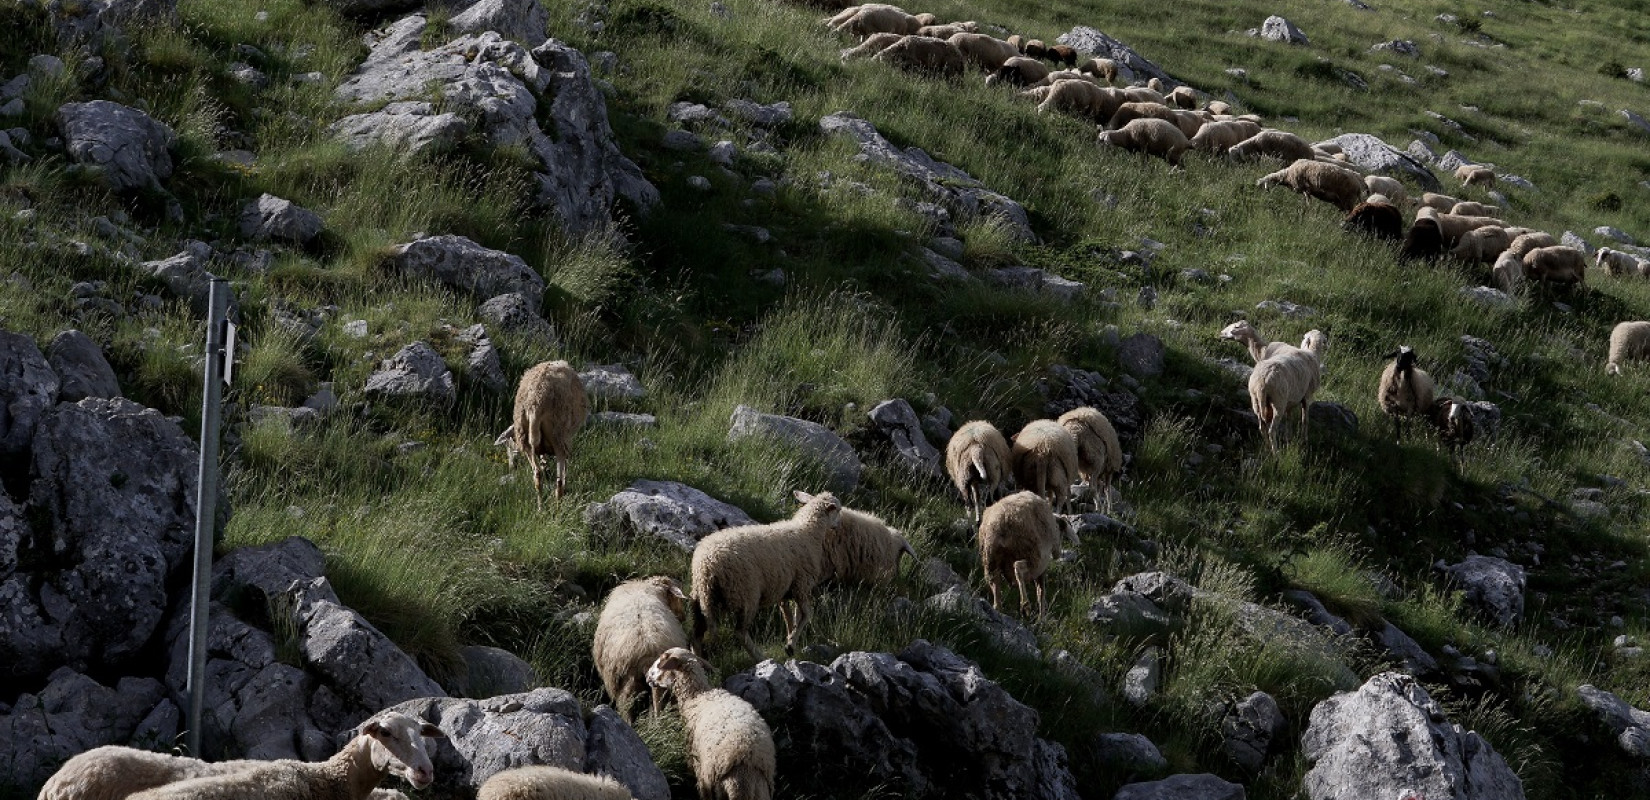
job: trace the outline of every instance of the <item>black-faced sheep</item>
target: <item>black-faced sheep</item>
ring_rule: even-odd
[[[962,53],[945,40],[917,35],[904,37],[878,52],[872,59],[906,70],[936,74],[960,74],[966,69],[967,63]]]
[[[577,372],[565,361],[542,362],[526,371],[519,382],[514,404],[512,429],[515,450],[526,456],[532,469],[536,500],[542,510],[542,481],[546,456],[555,458],[555,497],[559,500],[564,493],[573,436],[588,418],[588,398]],[[512,451],[511,464],[513,469],[514,455]]]
[[[1506,223],[1502,220],[1491,217],[1463,216],[1441,213],[1428,206],[1424,206],[1418,209],[1416,219],[1432,219],[1436,221],[1447,247],[1454,247],[1464,233],[1474,229],[1492,226],[1506,228]]]
[[[1608,375],[1620,374],[1622,363],[1632,360],[1643,360],[1650,359],[1650,322],[1642,321],[1621,322],[1613,328],[1609,342],[1609,352],[1605,370]]]
[[[1189,140],[1192,148],[1214,154],[1224,154],[1232,147],[1258,133],[1261,127],[1256,123],[1243,120],[1214,121],[1202,125]]]
[[[695,607],[693,638],[695,650],[703,652],[705,637],[725,621],[730,624],[753,659],[762,657],[749,633],[760,610],[778,604],[787,625],[786,651],[791,655],[810,614],[814,589],[831,574],[825,550],[827,535],[839,524],[841,505],[828,491],[803,501],[805,495],[797,493],[798,500],[804,503],[790,520],[764,525],[739,526],[712,533],[700,541],[694,550],[691,563],[692,601]]]
[[[1047,419],[1028,422],[1013,438],[1011,445],[1012,472],[1019,487],[1047,498],[1057,508],[1063,509],[1069,504],[1070,486],[1078,478],[1077,444],[1072,435],[1059,423]]]
[[[703,661],[685,649],[675,648],[665,652],[648,671],[650,685],[668,690],[676,696],[685,724],[688,742],[688,762],[695,775],[699,800],[771,800],[776,772],[776,755],[771,729],[749,702],[720,688],[710,688]]]
[[[1393,419],[1395,440],[1401,442],[1403,417],[1425,415],[1434,405],[1434,384],[1429,374],[1415,366],[1418,357],[1414,350],[1407,346],[1400,346],[1399,350],[1386,357],[1393,359],[1381,374],[1377,390],[1377,401],[1382,410]]]
[[[1007,441],[994,425],[988,422],[976,420],[963,425],[949,440],[946,451],[946,466],[948,475],[970,510],[972,520],[977,523],[985,506],[994,501],[1011,464],[1011,452]]]
[[[1109,512],[1112,506],[1110,489],[1113,479],[1122,468],[1122,454],[1119,439],[1114,427],[1103,413],[1091,407],[1081,407],[1062,414],[1057,420],[1073,437],[1077,445],[1077,463],[1079,475],[1088,482],[1095,499],[1096,510],[1101,507],[1100,499],[1104,497],[1104,509]]]
[[[1039,84],[1048,78],[1049,70],[1041,61],[1023,56],[1017,56],[1007,59],[996,72],[986,78],[986,85],[993,85],[1003,83],[1023,88]]]
[[[1524,256],[1525,275],[1531,282],[1570,286],[1581,286],[1585,284],[1586,256],[1577,248],[1561,245],[1533,249]]]
[[[646,672],[661,653],[673,647],[688,647],[690,642],[681,624],[686,616],[686,595],[676,580],[667,576],[655,576],[623,582],[609,593],[599,617],[592,644],[593,661],[614,707],[625,720],[631,721],[633,701],[647,687]],[[658,713],[658,698],[653,696],[653,711]]]
[[[1626,276],[1643,276],[1650,275],[1650,263],[1632,254],[1606,247],[1600,247],[1595,254],[1595,264],[1609,275],[1617,277]]]
[[[1343,212],[1349,212],[1362,201],[1367,192],[1367,187],[1358,174],[1345,168],[1322,162],[1309,160],[1297,160],[1287,168],[1267,175],[1257,181],[1257,186],[1264,187],[1281,184],[1294,189],[1304,196],[1318,199],[1336,206]]]
[[[1019,588],[1021,616],[1030,618],[1030,600],[1027,584],[1035,585],[1038,616],[1046,611],[1044,576],[1057,555],[1062,536],[1069,537],[1076,547],[1076,536],[1068,521],[1056,515],[1048,500],[1030,491],[1022,491],[1004,498],[985,510],[978,534],[982,565],[992,597],[993,608],[1000,609],[1001,583],[1011,577]]]
[[[1376,202],[1370,198],[1356,206],[1348,213],[1342,224],[1344,230],[1361,232],[1383,240],[1396,241],[1404,238],[1404,215],[1396,206],[1386,202]]]
[[[1455,177],[1465,186],[1481,186],[1486,187],[1493,186],[1497,178],[1491,169],[1477,165],[1463,164],[1455,170]]]
[[[1041,59],[1046,55],[1047,48],[1043,41],[1038,39],[1029,39],[1023,41],[1018,47],[1019,51],[1023,54],[1030,57]]]
[[[610,777],[580,773],[558,767],[542,765],[530,765],[502,771],[487,779],[476,793],[476,800],[632,800],[632,796],[626,787]]]
[[[1178,166],[1185,151],[1190,148],[1190,142],[1178,126],[1173,123],[1159,119],[1135,119],[1119,130],[1099,132],[1097,142],[1100,146],[1113,146],[1162,158],[1172,165]]]
[[[1118,76],[1118,65],[1115,61],[1105,58],[1094,58],[1083,64],[1077,71],[1091,75],[1098,79],[1102,79],[1109,85],[1115,84]]]

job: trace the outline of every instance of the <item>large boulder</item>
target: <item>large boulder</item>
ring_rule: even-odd
[[[327,129],[350,150],[357,151],[376,145],[382,145],[409,155],[427,152],[439,154],[454,148],[470,130],[470,124],[460,115],[450,112],[437,112],[434,104],[426,101],[401,101],[391,103],[375,111],[343,116]]]
[[[1264,692],[1257,691],[1235,704],[1222,719],[1223,751],[1248,774],[1259,774],[1277,744],[1281,744],[1287,729],[1287,721],[1275,700]]]
[[[1305,776],[1305,788],[1310,800],[1337,800],[1354,797],[1424,797],[1430,800],[1520,800],[1525,796],[1521,782],[1505,761],[1480,735],[1449,722],[1443,710],[1411,676],[1390,672],[1374,676],[1355,691],[1339,693],[1318,704],[1310,713],[1310,724],[1302,739],[1302,754],[1312,766]]]
[[[913,474],[939,479],[943,474],[941,454],[927,439],[915,411],[906,400],[897,398],[879,403],[868,412],[868,416],[874,426],[893,446],[900,459]]]
[[[132,23],[176,23],[176,0],[49,0],[45,4],[60,44],[95,46],[114,43],[126,38],[125,27]]]
[[[0,331],[0,455],[18,457],[26,454],[40,419],[56,401],[61,387],[59,378],[31,336]]]
[[[728,441],[733,442],[755,437],[775,440],[795,448],[803,455],[825,466],[829,472],[828,487],[836,491],[849,491],[857,486],[862,469],[860,461],[850,445],[829,428],[811,421],[759,412],[745,405],[738,405],[731,416]]]
[[[290,590],[290,618],[299,640],[299,652],[306,667],[321,678],[341,702],[337,710],[342,714],[334,728],[356,724],[378,709],[413,698],[445,696],[444,690],[424,673],[417,663],[357,612],[343,605],[324,576],[298,583]]]
[[[1597,714],[1599,718],[1614,734],[1619,747],[1627,754],[1639,758],[1650,758],[1650,713],[1632,706],[1614,694],[1597,688],[1588,683],[1577,688],[1578,697],[1582,703]]]
[[[637,481],[605,502],[592,504],[585,509],[584,520],[591,530],[622,534],[642,534],[659,537],[691,553],[699,540],[716,531],[730,527],[756,524],[754,520],[741,509],[713,498],[698,489],[680,483],[642,479]]]
[[[1230,782],[1208,773],[1175,775],[1162,780],[1127,784],[1119,789],[1113,800],[1245,800],[1246,794],[1242,785]]]
[[[480,319],[511,335],[520,336],[546,347],[556,347],[559,340],[554,326],[537,312],[539,301],[537,295],[530,301],[526,295],[519,293],[508,293],[493,297],[478,306],[476,313]]]
[[[394,247],[390,259],[393,267],[404,274],[419,278],[436,280],[454,289],[466,292],[484,300],[507,294],[519,294],[529,305],[533,312],[537,313],[545,285],[543,278],[519,256],[485,247],[463,236],[441,235],[422,238]]]
[[[456,401],[456,387],[452,374],[439,354],[426,342],[418,341],[405,346],[392,357],[383,361],[379,369],[369,376],[363,391],[370,399],[407,399],[450,408]]]
[[[1428,167],[1410,153],[1398,150],[1375,136],[1362,133],[1345,133],[1321,143],[1337,145],[1350,162],[1368,170],[1397,177],[1411,177],[1427,190],[1437,191],[1441,185],[1438,179]]]
[[[143,189],[163,191],[162,182],[172,175],[173,165],[169,151],[176,141],[176,135],[168,126],[155,120],[142,111],[107,100],[65,104],[57,111],[57,122],[69,157],[76,163],[98,169],[105,184],[116,191]]]
[[[1129,46],[1097,29],[1087,26],[1077,26],[1057,38],[1058,43],[1069,46],[1086,55],[1113,60],[1128,70],[1124,79],[1130,81],[1157,78],[1172,88],[1181,84],[1156,64],[1141,56]]]
[[[52,673],[46,686],[37,693],[24,693],[0,715],[0,763],[7,765],[0,786],[38,788],[64,760],[93,748],[114,743],[149,749],[170,746],[178,731],[180,713],[158,680],[125,676],[110,686],[65,667]]]
[[[314,212],[296,205],[288,200],[265,193],[255,200],[248,201],[243,207],[239,221],[239,229],[242,236],[250,239],[279,241],[302,245],[314,240],[322,232],[324,225],[321,217]]]
[[[447,21],[447,29],[455,33],[482,33],[488,31],[495,31],[506,38],[532,48],[545,41],[550,14],[539,0],[480,0]]]
[[[1309,44],[1308,37],[1292,22],[1281,16],[1274,15],[1268,17],[1263,23],[1258,33],[1261,38],[1271,41],[1303,45]]]
[[[1459,563],[1445,567],[1445,571],[1465,592],[1467,602],[1497,624],[1505,627],[1515,625],[1522,617],[1524,602],[1523,592],[1526,584],[1526,574],[1524,568],[1504,559],[1472,554]]]
[[[117,397],[121,395],[117,377],[96,342],[80,331],[71,329],[60,332],[52,340],[46,354],[52,370],[60,380],[58,399],[65,402],[74,402],[89,397]],[[0,348],[4,348],[6,334],[0,334]],[[4,437],[0,434],[0,448],[3,448]]]
[[[593,399],[608,399],[631,400],[640,399],[646,396],[645,389],[639,380],[624,366],[616,364],[608,365],[589,365],[579,372],[579,378],[589,396]]]
[[[0,663],[12,677],[43,676],[64,665],[83,671],[119,668],[138,656],[162,624],[168,603],[167,588],[175,570],[186,562],[193,537],[198,464],[196,447],[176,424],[155,411],[125,399],[90,398],[53,407],[41,417],[32,441],[29,527],[22,529],[22,549],[32,554],[28,567],[5,575],[0,592]]]

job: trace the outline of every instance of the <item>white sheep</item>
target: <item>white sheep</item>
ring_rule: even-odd
[[[973,21],[924,26],[917,31],[917,35],[943,39],[948,39],[957,33],[971,33],[978,32],[978,23]]]
[[[1015,56],[1008,59],[992,74],[987,77],[985,82],[988,86],[1003,82],[1020,87],[1037,85],[1047,80],[1050,70],[1042,61],[1023,56]]]
[[[1218,339],[1237,341],[1245,346],[1255,363],[1275,355],[1295,349],[1307,348],[1304,342],[1301,348],[1295,348],[1286,342],[1268,342],[1248,320],[1238,320],[1222,329],[1217,336]]]
[[[290,760],[243,762],[243,768],[223,774],[188,779],[130,794],[128,800],[235,800],[254,796],[263,800],[366,800],[383,777],[394,773],[420,790],[432,782],[435,774],[423,739],[444,737],[440,728],[398,712],[384,712],[368,721],[340,751],[326,762],[312,763]]]
[[[671,691],[675,695],[685,723],[688,742],[688,761],[695,774],[700,800],[772,800],[776,770],[776,755],[771,729],[749,702],[722,689],[710,687],[702,661],[688,650],[674,648],[663,653],[648,672],[650,685]]]
[[[555,458],[555,497],[560,500],[564,494],[572,437],[588,418],[588,398],[577,372],[565,361],[542,362],[527,370],[520,380],[515,398],[512,427],[514,447],[510,455],[510,465],[513,470],[515,452],[525,454],[532,469],[536,500],[542,511],[542,480],[547,455]]]
[[[883,4],[867,4],[840,13],[828,22],[832,30],[851,34],[862,39],[878,33],[915,34],[922,26],[918,19],[897,7]]]
[[[1044,577],[1058,550],[1062,535],[1069,537],[1077,547],[1077,537],[1068,520],[1055,514],[1049,501],[1031,491],[1021,491],[1002,499],[986,510],[979,528],[978,539],[982,565],[992,597],[993,608],[1000,609],[1000,582],[1012,577],[1019,590],[1021,616],[1030,618],[1030,600],[1027,584],[1034,584],[1039,617],[1046,611]]]
[[[1609,353],[1605,370],[1607,374],[1613,375],[1621,373],[1621,364],[1630,360],[1643,360],[1650,359],[1650,322],[1642,321],[1621,322],[1613,328],[1609,342]]]
[[[840,58],[844,61],[856,58],[873,56],[905,38],[902,34],[890,33],[877,33],[864,39],[860,44],[852,48],[841,51]]]
[[[614,588],[607,597],[598,620],[592,643],[593,662],[616,709],[626,721],[631,720],[633,702],[646,686],[646,673],[659,654],[673,647],[688,647],[689,641],[681,623],[686,617],[686,595],[677,581],[667,576],[653,576],[627,581]],[[657,714],[659,697],[653,698],[653,711]]]
[[[1429,374],[1415,366],[1418,357],[1414,350],[1407,346],[1401,346],[1397,351],[1387,356],[1393,360],[1384,370],[1380,377],[1377,392],[1378,403],[1382,410],[1393,419],[1395,440],[1400,443],[1404,417],[1426,415],[1434,406],[1434,384]]]
[[[1084,80],[1065,80],[1053,82],[1050,86],[1027,90],[1023,94],[1041,99],[1037,112],[1057,111],[1077,114],[1098,122],[1109,120],[1116,111],[1126,100],[1120,91]]]
[[[903,534],[875,515],[843,507],[837,526],[827,534],[825,548],[831,578],[837,582],[871,584],[882,583],[898,574],[900,559],[908,555],[915,563],[917,555]]]
[[[1191,148],[1217,154],[1225,154],[1231,147],[1259,133],[1259,124],[1243,120],[1211,121],[1201,127],[1189,140]]]
[[[116,745],[93,748],[69,759],[43,784],[37,800],[120,800],[135,792],[183,780],[232,772],[249,762],[234,761],[211,763],[197,759],[154,752]]]
[[[1112,505],[1110,488],[1112,480],[1122,468],[1122,452],[1115,428],[1103,413],[1091,407],[1082,407],[1065,412],[1057,420],[1076,440],[1078,472],[1089,484],[1099,509],[1100,498],[1105,498],[1105,510],[1110,513]]]
[[[1248,388],[1252,410],[1257,418],[1257,424],[1272,450],[1276,450],[1284,419],[1298,407],[1300,412],[1302,443],[1307,442],[1310,404],[1321,380],[1322,371],[1321,360],[1327,339],[1318,332],[1311,332],[1303,340],[1306,349],[1271,343],[1258,350],[1261,356],[1250,374]],[[1257,349],[1251,344],[1251,355],[1256,355]]]
[[[1403,205],[1408,199],[1407,192],[1403,184],[1396,179],[1387,176],[1377,175],[1368,175],[1363,178],[1370,193],[1384,195],[1389,203],[1396,205]]]
[[[1426,207],[1430,207],[1441,213],[1448,213],[1462,201],[1452,196],[1429,192],[1422,194],[1420,205]]]
[[[1539,231],[1518,234],[1509,245],[1507,252],[1522,260],[1525,255],[1534,250],[1543,247],[1555,246],[1559,244],[1559,240],[1548,233]]]
[[[1595,265],[1602,269],[1608,274],[1616,277],[1642,275],[1650,274],[1650,263],[1632,254],[1606,247],[1600,247],[1595,254]]]
[[[1117,62],[1106,58],[1093,58],[1081,66],[1078,71],[1105,80],[1108,86],[1115,84],[1119,71]]]
[[[1468,231],[1461,236],[1451,252],[1456,258],[1468,264],[1485,263],[1493,263],[1510,246],[1511,240],[1505,228],[1494,226],[1485,226]]]
[[[1120,89],[1129,102],[1141,102],[1154,103],[1162,105],[1165,99],[1161,93],[1145,86],[1131,86]]]
[[[558,767],[543,765],[530,765],[498,772],[486,780],[477,792],[476,800],[634,800],[626,787],[610,777],[580,773]]]
[[[1492,275],[1497,288],[1510,294],[1516,291],[1522,284],[1524,277],[1524,270],[1522,257],[1514,253],[1509,249],[1498,256],[1492,268]]]
[[[1313,148],[1304,139],[1292,133],[1273,129],[1266,129],[1231,148],[1228,152],[1229,157],[1238,160],[1250,160],[1265,157],[1280,159],[1287,163],[1292,163],[1299,160],[1312,160],[1316,157]]]
[[[1050,72],[1040,80],[1031,84],[1026,88],[1047,87],[1058,81],[1067,80],[1079,80],[1098,84],[1092,76],[1072,70],[1056,70]]]
[[[1226,116],[1231,115],[1232,111],[1234,110],[1230,104],[1219,100],[1213,100],[1206,104],[1205,109],[1212,114],[1219,116]]]
[[[1463,164],[1455,170],[1455,177],[1465,186],[1482,186],[1486,187],[1493,186],[1497,178],[1491,169],[1479,165]]]
[[[972,520],[977,524],[984,507],[995,500],[1011,463],[1011,450],[1001,432],[989,422],[976,420],[961,426],[948,442],[946,452],[946,467],[948,475],[970,510]]]
[[[1047,498],[1055,507],[1063,509],[1069,504],[1070,486],[1078,478],[1077,442],[1070,432],[1058,422],[1044,419],[1028,422],[1013,438],[1011,445],[1012,471],[1018,486]]]
[[[963,53],[966,60],[989,72],[996,72],[1008,59],[1021,55],[1014,46],[1005,41],[983,34],[963,32],[955,34],[947,39],[950,43]]]
[[[1165,96],[1166,104],[1176,108],[1185,109],[1195,109],[1199,105],[1196,91],[1190,87],[1185,85],[1176,87]]]
[[[753,658],[762,657],[749,633],[760,610],[778,604],[787,626],[786,652],[792,654],[810,614],[814,589],[831,574],[826,552],[826,536],[839,524],[841,505],[830,491],[812,497],[798,492],[795,497],[804,504],[790,520],[764,525],[739,526],[712,533],[697,544],[691,558],[692,601],[696,609],[693,634],[694,648],[703,653],[705,638],[725,620],[729,623]]]
[[[1148,155],[1161,157],[1171,165],[1178,166],[1186,150],[1190,149],[1190,141],[1176,124],[1161,119],[1148,118],[1133,120],[1118,130],[1102,131],[1098,134],[1097,144],[1101,146],[1114,146]]]
[[[1447,213],[1459,216],[1493,216],[1502,209],[1498,206],[1472,201],[1462,201],[1455,204]]]
[[[1584,285],[1586,272],[1586,258],[1580,249],[1564,245],[1536,248],[1524,255],[1524,271],[1529,280],[1539,283],[1549,283],[1576,286]]]
[[[917,35],[903,37],[876,53],[871,59],[903,69],[940,74],[958,74],[964,71],[967,65],[962,53],[945,40]]]
[[[1296,161],[1283,170],[1266,175],[1257,181],[1257,186],[1264,187],[1281,184],[1294,189],[1304,196],[1318,199],[1330,203],[1344,212],[1349,212],[1361,202],[1369,190],[1358,174],[1345,168],[1317,161],[1304,159]]]

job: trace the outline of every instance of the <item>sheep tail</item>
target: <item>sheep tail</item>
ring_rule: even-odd
[[[984,456],[984,446],[977,444],[970,446],[969,455],[971,466],[977,475],[979,480],[983,481],[988,480],[987,469]]]

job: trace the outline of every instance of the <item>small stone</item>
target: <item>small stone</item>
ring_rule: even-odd
[[[345,335],[355,338],[365,338],[368,334],[368,324],[366,320],[353,320],[344,324],[342,328]]]
[[[688,185],[700,191],[708,191],[712,189],[712,184],[706,177],[698,175],[688,177],[687,181]]]

